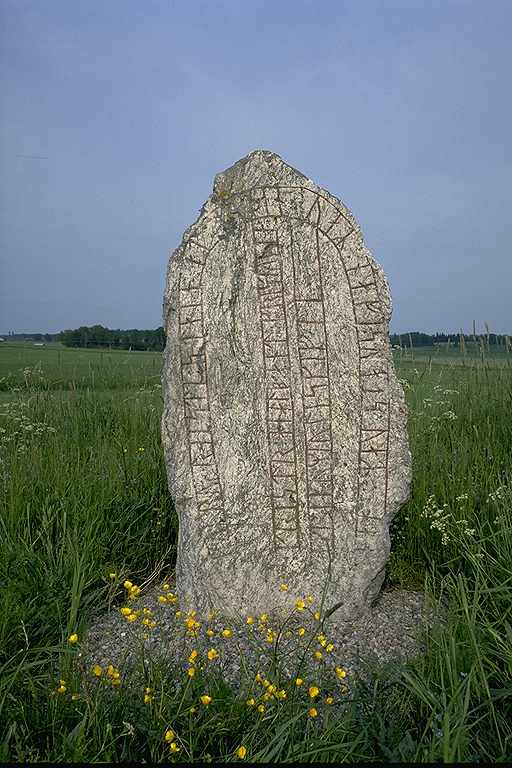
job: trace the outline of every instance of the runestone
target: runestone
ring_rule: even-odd
[[[215,177],[212,194],[170,258],[164,300],[164,325],[167,337],[163,373],[164,406],[162,432],[170,490],[179,519],[176,588],[182,599],[198,611],[221,610],[228,615],[292,609],[298,599],[311,595],[344,620],[366,613],[381,589],[390,548],[389,524],[408,497],[411,473],[403,392],[395,373],[389,344],[390,292],[382,270],[365,245],[358,223],[343,203],[270,152],[257,149]]]

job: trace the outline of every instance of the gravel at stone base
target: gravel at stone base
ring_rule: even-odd
[[[262,624],[256,616],[253,625],[214,618],[204,621],[195,636],[191,636],[184,623],[188,613],[183,610],[176,616],[178,605],[159,602],[159,596],[166,593],[161,589],[149,588],[144,590],[137,601],[126,603],[139,613],[137,622],[128,622],[117,607],[95,621],[84,640],[77,660],[82,671],[90,678],[92,666],[97,664],[105,669],[109,663],[121,671],[121,679],[132,685],[135,679],[142,685],[144,670],[151,661],[160,662],[175,668],[179,677],[190,665],[188,658],[193,648],[198,651],[196,666],[208,673],[218,673],[233,691],[248,696],[254,691],[254,678],[257,672],[273,681],[277,676],[272,663],[278,624],[270,617]],[[370,669],[388,662],[407,662],[422,651],[420,633],[443,618],[427,603],[423,592],[395,590],[382,592],[369,614],[341,627],[334,623],[334,615],[321,626],[314,618],[315,604],[293,613],[288,619],[279,637],[278,652],[281,685],[300,676],[307,685],[327,680],[329,685],[322,684],[322,693],[333,695],[338,703],[351,698],[355,683],[368,677]],[[144,608],[149,609],[158,625],[152,631],[141,625]],[[214,662],[207,659],[207,651],[212,648],[219,653]],[[268,627],[273,627],[273,642],[267,642]],[[227,639],[221,634],[226,627],[233,631]],[[316,640],[319,633],[327,637],[323,645]],[[345,677],[335,673],[337,666],[347,672]],[[297,631],[303,625],[307,632],[301,637]],[[325,649],[329,642],[335,647],[330,653]],[[322,654],[321,659],[315,658],[315,650]]]

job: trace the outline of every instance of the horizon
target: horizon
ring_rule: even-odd
[[[306,0],[283,0],[268,15],[265,0],[242,5],[232,0],[184,3],[155,1],[113,0],[105,4],[5,0],[0,9],[2,70],[0,160],[4,180],[0,195],[0,325],[19,333],[52,333],[97,323],[113,329],[160,327],[167,260],[211,192],[214,176],[257,147],[268,148],[345,203],[360,224],[367,246],[386,273],[394,302],[389,333],[406,333],[414,327],[431,334],[455,327],[471,334],[473,322],[500,335],[511,332],[510,291],[512,268],[507,220],[511,204],[512,52],[508,39],[512,18],[512,4],[504,0],[416,3],[397,0],[381,3],[325,0],[320,9]]]

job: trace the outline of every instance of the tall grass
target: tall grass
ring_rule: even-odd
[[[183,689],[172,670],[153,666],[150,670],[153,701],[147,707],[136,689],[95,686],[79,680],[73,660],[78,651],[65,642],[72,631],[83,636],[93,616],[105,611],[116,597],[109,572],[141,582],[170,569],[174,563],[177,521],[168,493],[159,435],[161,401],[152,354],[127,375],[134,353],[118,353],[113,372],[105,372],[105,360],[85,358],[80,351],[69,351],[69,365],[42,363],[40,374],[22,372],[36,363],[15,358],[3,363],[4,389],[0,407],[0,483],[2,502],[0,523],[0,760],[9,761],[220,761],[236,759],[235,751],[243,743],[249,761],[282,761],[505,761],[512,758],[512,369],[485,364],[455,366],[403,360],[400,367],[410,410],[409,424],[414,473],[411,499],[395,520],[386,587],[423,588],[446,606],[446,624],[428,634],[426,652],[405,667],[389,666],[375,671],[370,683],[361,684],[344,712],[321,721],[308,718],[299,702],[291,699],[261,718],[220,680],[208,681],[215,702],[209,707],[194,706],[204,681],[199,677]],[[172,755],[163,735],[170,726],[179,734],[179,753]],[[55,693],[59,677],[65,677],[68,689],[82,692],[76,701]]]

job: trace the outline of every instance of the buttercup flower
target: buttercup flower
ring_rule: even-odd
[[[341,679],[345,678],[346,677],[346,673],[344,669],[340,667],[336,667],[335,670],[335,672],[338,678]]]
[[[300,686],[303,685],[304,681],[302,678],[299,677],[295,679],[295,684],[296,686]]]
[[[207,658],[211,661],[217,658],[218,657],[218,653],[215,648],[211,648],[207,653]]]
[[[319,695],[320,691],[320,689],[316,686],[311,686],[308,691],[309,695],[311,698],[315,698]]]
[[[300,637],[304,636],[305,632],[306,631],[304,627],[300,627],[297,633],[299,637]]]
[[[68,643],[72,644],[76,644],[78,641],[78,635],[75,633],[74,633],[70,635],[68,639]]]
[[[304,610],[304,609],[306,605],[304,601],[305,600],[297,600],[295,604],[296,609],[300,611]]]
[[[187,675],[192,678],[195,675],[196,671],[195,667],[191,667],[187,669]]]
[[[228,628],[226,628],[222,630],[222,633],[221,633],[224,638],[231,638],[233,634],[233,633],[232,629]]]
[[[313,707],[308,710],[308,716],[312,718],[313,718],[317,717],[318,713],[317,709]]]
[[[289,590],[289,589],[288,585],[283,583],[284,584],[280,584],[280,588],[279,586],[280,591],[285,592]]]
[[[248,616],[246,620],[247,625],[253,625],[254,623],[254,618],[252,616]]]
[[[205,706],[207,706],[211,703],[212,699],[210,696],[205,694],[206,695],[202,695],[200,698],[201,703]]]
[[[241,745],[236,751],[236,756],[240,759],[244,759],[247,753],[247,748],[243,745]]]
[[[97,664],[93,666],[92,671],[95,676],[99,677],[101,676],[103,671],[101,666],[100,666]]]
[[[165,732],[164,737],[165,741],[170,742],[175,738],[175,734],[173,730],[171,729],[169,729]]]
[[[176,753],[180,751],[180,748],[175,741],[170,743],[170,748],[171,752]]]

